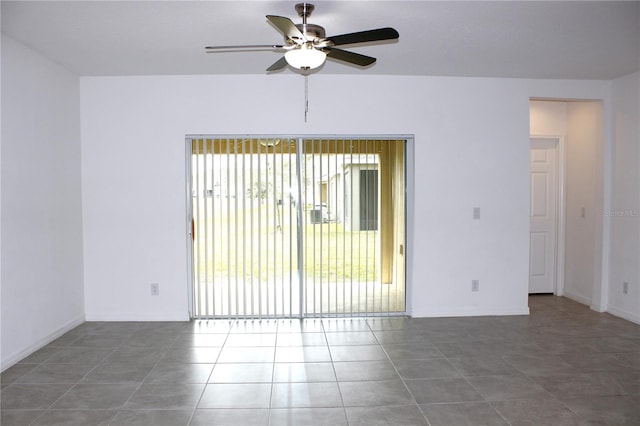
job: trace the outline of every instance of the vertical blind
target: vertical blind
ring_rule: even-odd
[[[251,318],[353,316],[403,313],[405,309],[404,253],[405,239],[404,140],[273,138],[190,138],[190,207],[193,220],[193,315],[197,318]]]

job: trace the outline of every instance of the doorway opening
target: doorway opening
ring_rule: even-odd
[[[405,281],[405,139],[270,137],[194,137],[187,138],[188,162],[188,208],[192,221],[191,242],[192,314],[193,318],[281,318],[404,314],[406,310]]]
[[[602,100],[530,99],[530,134],[533,139],[548,139],[556,142],[558,192],[556,213],[556,280],[553,292],[589,306],[596,311],[603,311],[606,305],[607,289],[603,275],[606,253],[603,249],[605,227],[603,211],[605,204],[605,160],[607,156],[604,133],[604,112]],[[537,244],[536,253],[542,253],[543,239],[539,236],[535,243],[532,237],[530,255],[535,256],[533,244]],[[530,272],[543,271],[542,263],[530,257]],[[543,194],[540,190],[543,179],[538,177],[537,195]],[[534,184],[532,178],[532,216],[534,207]],[[530,287],[535,284],[530,275]],[[532,219],[532,233],[536,230]],[[536,209],[539,213],[545,209]]]

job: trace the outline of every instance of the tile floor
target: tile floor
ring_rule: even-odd
[[[2,373],[1,425],[173,425],[451,425],[640,425],[640,326],[606,314],[600,314],[567,299],[553,296],[530,297],[531,316],[411,319],[406,318],[236,321],[196,321],[188,323],[85,323]]]

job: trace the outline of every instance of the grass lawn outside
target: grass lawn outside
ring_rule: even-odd
[[[202,312],[215,306],[216,315],[259,316],[299,315],[300,279],[298,260],[298,246],[297,211],[293,203],[275,204],[247,198],[220,199],[211,197],[194,206],[196,229],[194,245],[194,274]],[[404,286],[379,283],[379,233],[375,231],[345,231],[342,223],[309,223],[309,214],[305,210],[302,233],[304,259],[305,315],[316,315],[321,313],[352,314],[371,312],[404,312]]]

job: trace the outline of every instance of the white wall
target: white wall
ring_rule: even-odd
[[[602,165],[604,153],[603,144],[602,107],[599,102],[569,102],[567,106],[566,199],[566,227],[565,276],[564,291],[567,296],[598,309],[601,283],[602,259],[603,182]]]
[[[83,265],[80,169],[80,94],[78,77],[3,35],[2,40],[2,154],[1,162],[2,262],[1,314],[2,346],[1,362],[3,369],[84,320],[83,293]]]
[[[567,102],[561,101],[530,101],[530,132],[531,136],[560,136],[565,137],[567,134]]]
[[[542,81],[466,78],[311,75],[309,82],[309,121],[304,123],[304,83],[302,77],[288,73],[266,76],[81,77],[83,202],[86,312],[88,319],[187,319],[185,176],[184,134],[415,134],[414,178],[409,215],[408,280],[413,301],[407,309],[415,316],[506,314],[527,314],[529,211],[529,97],[606,98],[608,83],[592,81]],[[161,296],[149,296],[149,283],[160,282]],[[482,207],[482,220],[472,221],[473,207]],[[471,279],[480,279],[480,292],[471,293]]]
[[[636,322],[640,324],[640,117],[640,72],[617,79],[612,82],[612,101],[614,116],[613,192],[611,208],[605,210],[605,217],[609,217],[611,224],[611,253],[609,299],[609,312]],[[627,282],[629,286],[628,294],[623,294],[623,282]]]

